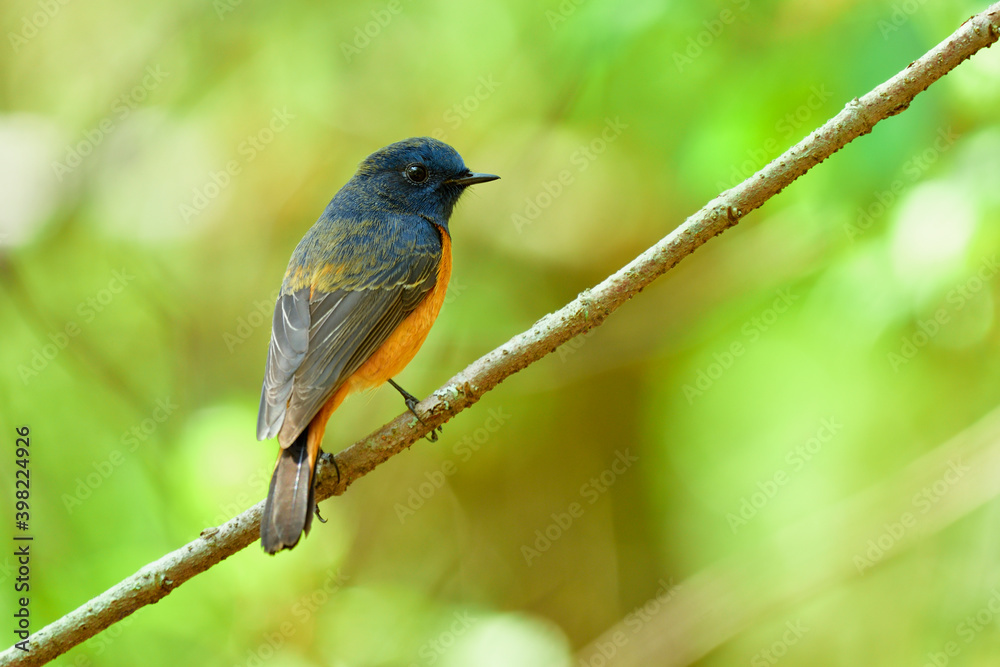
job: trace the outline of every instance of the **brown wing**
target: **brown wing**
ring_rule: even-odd
[[[323,290],[309,286],[281,293],[276,304],[258,418],[257,437],[261,440],[274,437],[280,433],[282,447],[290,444],[307,425],[333,392],[360,367],[435,285],[441,256],[440,240],[435,234],[435,243],[423,243],[405,253],[385,259],[374,272],[374,279],[360,289],[329,287]]]

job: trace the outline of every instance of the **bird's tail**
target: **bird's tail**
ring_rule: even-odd
[[[314,494],[313,481],[319,447],[318,438],[309,438],[312,426],[305,428],[290,446],[281,450],[271,479],[269,490],[262,516],[260,530],[262,547],[267,553],[274,554],[282,549],[295,547],[303,533],[308,534],[314,511]]]

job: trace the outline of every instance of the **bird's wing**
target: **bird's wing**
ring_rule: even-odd
[[[435,285],[442,252],[440,240],[435,243],[418,243],[393,256],[379,255],[377,268],[369,265],[376,255],[373,251],[353,255],[343,252],[336,253],[342,278],[317,282],[314,270],[312,283],[296,290],[283,290],[276,304],[261,399],[257,430],[258,439],[269,439],[283,431],[282,440],[290,443],[304,429],[326,401],[378,348]],[[360,273],[366,280],[352,279]]]

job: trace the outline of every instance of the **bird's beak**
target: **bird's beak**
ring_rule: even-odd
[[[467,172],[465,175],[451,179],[446,182],[464,186],[468,186],[479,183],[487,182],[499,179],[499,176],[490,174]]]

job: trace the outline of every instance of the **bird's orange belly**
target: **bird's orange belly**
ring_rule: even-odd
[[[383,384],[403,370],[418,352],[438,315],[444,300],[451,271],[451,254],[450,239],[447,233],[441,230],[442,255],[435,286],[408,317],[401,322],[385,341],[351,377],[345,384],[350,385],[349,392],[367,389]]]

